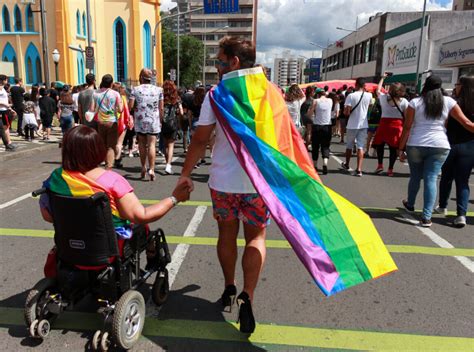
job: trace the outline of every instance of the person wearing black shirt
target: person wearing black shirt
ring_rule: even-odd
[[[22,79],[18,78],[15,78],[15,85],[10,88],[10,94],[14,111],[15,111],[18,117],[17,132],[19,137],[24,135],[23,131],[21,127],[23,122],[23,109],[24,97],[25,91],[22,85]]]
[[[44,88],[40,88],[40,93],[41,97],[39,101],[40,115],[41,120],[43,127],[44,134],[43,135],[43,140],[49,140],[53,118],[57,108],[57,105],[54,99],[50,97],[50,91]]]
[[[466,224],[466,215],[470,196],[469,179],[474,166],[474,133],[468,131],[457,121],[453,118],[449,118],[447,125],[447,134],[451,149],[449,154],[442,168],[442,174],[440,182],[439,205],[435,210],[437,212],[447,216],[447,207],[453,180],[455,181],[456,187],[457,217],[453,220],[454,227],[463,228]],[[469,120],[474,122],[474,101],[472,97],[474,96],[474,76],[461,76],[455,86],[455,91],[458,103],[463,113]]]

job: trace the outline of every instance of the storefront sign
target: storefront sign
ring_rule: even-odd
[[[431,73],[432,75],[436,75],[437,76],[441,79],[443,83],[452,84],[453,72],[452,70],[432,70]]]
[[[441,46],[439,54],[439,65],[444,66],[456,65],[469,63],[474,62],[474,36],[468,38],[444,44]]]
[[[416,64],[418,53],[418,45],[415,39],[411,39],[406,41],[398,43],[388,46],[387,55],[387,69],[389,70],[393,68],[408,66]]]

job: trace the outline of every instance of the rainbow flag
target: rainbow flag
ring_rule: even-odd
[[[53,192],[64,196],[83,197],[89,197],[96,193],[102,192],[107,194],[109,200],[112,213],[113,223],[118,236],[125,239],[131,238],[132,232],[130,222],[121,218],[118,211],[114,198],[110,191],[86,176],[79,172],[67,171],[62,168],[56,168],[49,178],[44,182],[43,186]]]
[[[396,266],[368,215],[347,200],[322,184],[314,168],[300,135],[292,121],[280,92],[276,87],[267,80],[260,67],[230,72],[224,76],[219,85],[210,92],[211,104],[219,122],[242,166],[246,171],[256,190],[261,195],[284,235],[317,284],[326,295],[331,295],[350,287],[397,270]]]

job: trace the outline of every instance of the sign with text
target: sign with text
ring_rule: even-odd
[[[239,1],[237,0],[203,0],[204,4],[204,13],[207,14],[212,14],[231,13],[235,13],[239,11]]]
[[[418,44],[416,38],[405,41],[397,43],[390,46],[388,46],[387,57],[387,69],[389,70],[393,68],[416,65],[416,63],[419,51]]]
[[[94,68],[94,66],[95,62],[94,57],[86,57],[85,64],[86,69],[93,70]]]
[[[93,58],[94,56],[94,48],[92,46],[88,46],[85,48],[85,52],[86,58]]]
[[[439,53],[439,57],[438,61],[440,66],[446,66],[464,64],[474,62],[474,36],[472,36],[467,38],[443,44],[440,49]]]

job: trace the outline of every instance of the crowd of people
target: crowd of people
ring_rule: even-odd
[[[366,81],[362,78],[357,79],[354,88],[344,85],[341,90],[308,87],[304,93],[296,84],[289,87],[285,94],[288,110],[296,126],[300,131],[311,154],[316,169],[320,151],[323,160],[322,173],[327,175],[332,137],[340,137],[340,143],[346,145],[345,160],[341,163],[340,168],[361,178],[364,157],[369,155],[371,149],[375,151],[378,162],[374,174],[384,174],[384,153],[386,144],[389,150],[389,161],[386,175],[390,177],[394,176],[394,167],[397,159],[408,162],[410,170],[410,179],[408,187],[408,198],[402,202],[407,211],[414,211],[414,203],[420,187],[420,181],[424,178],[424,204],[421,225],[427,227],[432,226],[431,218],[437,194],[436,180],[441,171],[439,206],[434,210],[447,216],[447,204],[453,180],[456,182],[457,216],[452,223],[457,227],[465,227],[467,208],[469,197],[469,185],[468,181],[474,165],[474,76],[462,76],[457,83],[451,97],[443,90],[441,78],[433,75],[427,78],[420,96],[408,92],[402,83],[392,83],[385,91],[384,82],[387,72],[381,79],[375,92],[371,93],[365,90]],[[350,163],[353,153],[357,155],[356,169],[352,170]]]

